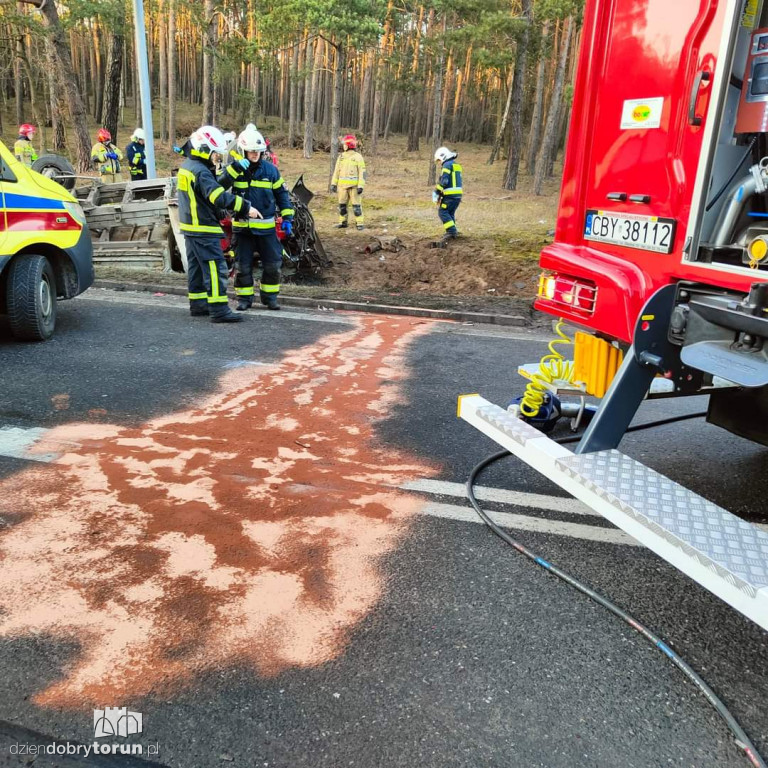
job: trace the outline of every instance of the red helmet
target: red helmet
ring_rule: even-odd
[[[112,138],[111,134],[108,130],[104,128],[100,128],[97,133],[97,140],[100,142],[111,142]]]
[[[342,144],[349,149],[357,149],[357,141],[356,137],[352,134],[347,134],[349,135],[344,136],[342,140]]]
[[[36,131],[36,127],[31,124],[26,123],[19,126],[19,135],[29,136],[30,134],[34,135]]]

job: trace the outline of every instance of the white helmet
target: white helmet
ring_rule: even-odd
[[[141,128],[136,128],[131,137],[132,140],[137,141],[142,140],[146,141],[146,136],[145,131]]]
[[[237,142],[237,146],[243,153],[252,151],[259,152],[265,152],[267,148],[266,142],[262,134],[256,128],[253,124],[248,124],[238,137]]]
[[[444,162],[448,160],[456,157],[458,153],[453,152],[446,147],[442,146],[436,150],[434,157],[435,162]]]
[[[223,134],[226,144],[227,150],[230,151],[235,147],[237,135],[234,131],[229,131]]]
[[[214,152],[222,154],[226,152],[226,148],[227,142],[221,130],[212,125],[204,125],[195,131],[190,137],[191,148],[201,155],[207,156]]]

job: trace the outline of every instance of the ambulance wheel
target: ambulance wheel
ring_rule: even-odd
[[[39,157],[32,165],[33,170],[61,184],[65,189],[70,190],[74,188],[76,179],[74,169],[70,162],[64,157],[56,154],[50,154]]]
[[[7,291],[7,311],[9,323],[13,336],[20,340],[41,341],[50,339],[54,331],[56,319],[56,285],[53,270],[48,260],[41,255],[23,254],[14,258],[8,268]]]

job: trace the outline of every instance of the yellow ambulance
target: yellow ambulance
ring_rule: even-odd
[[[69,299],[85,291],[93,282],[92,244],[83,211],[77,200],[58,183],[26,167],[16,160],[4,143],[0,142],[0,314],[7,315],[13,337],[23,340],[45,340],[51,337],[55,329],[57,299]]]

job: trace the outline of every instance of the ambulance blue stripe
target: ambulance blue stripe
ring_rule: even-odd
[[[64,209],[64,204],[62,201],[34,196],[23,195],[6,192],[4,196],[4,209],[26,209],[43,210]]]

